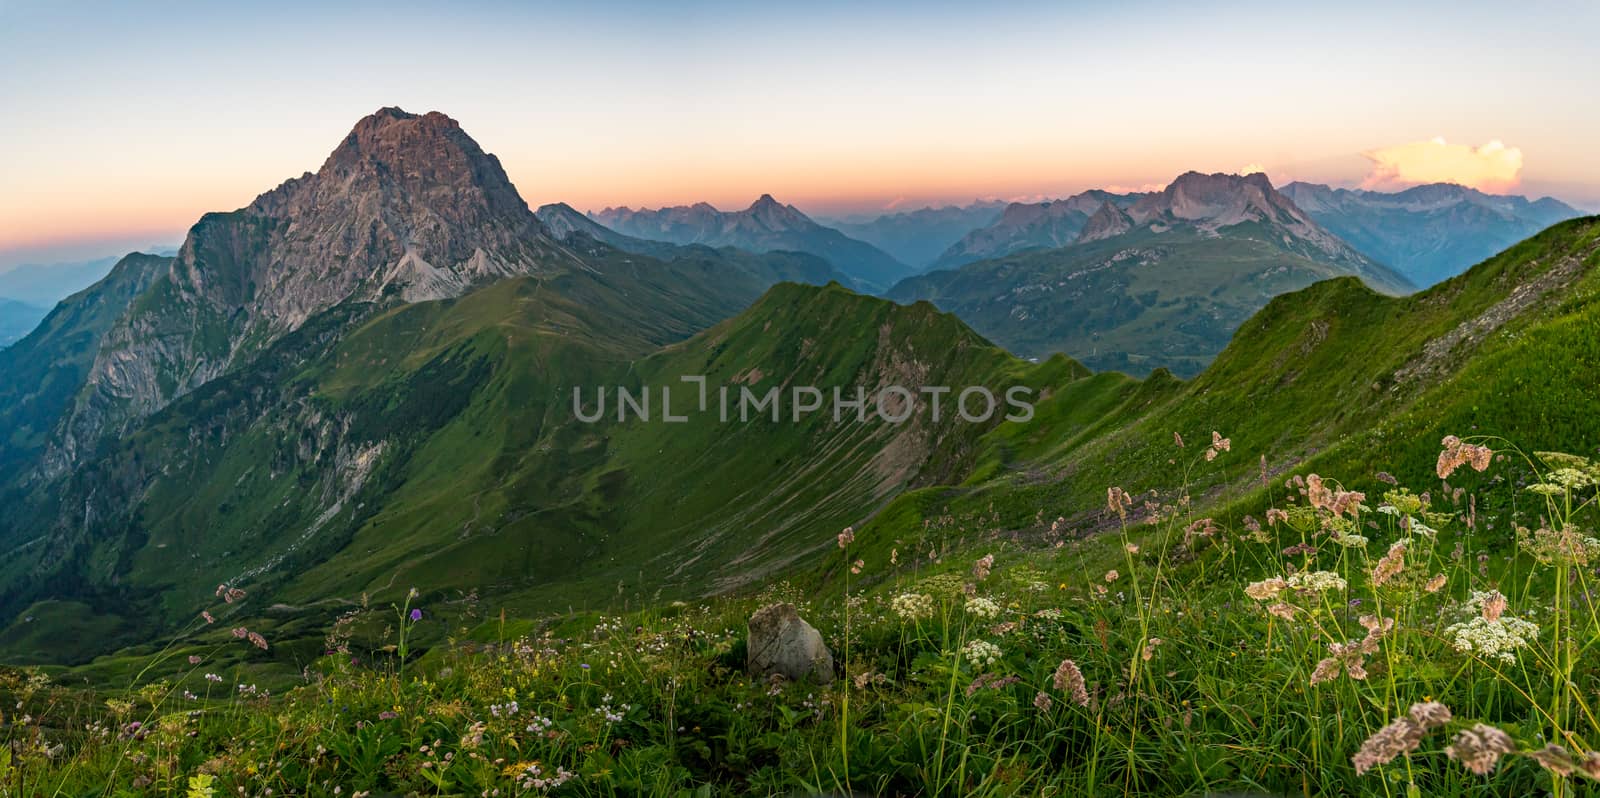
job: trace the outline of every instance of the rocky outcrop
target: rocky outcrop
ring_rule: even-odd
[[[171,268],[107,334],[84,387],[47,460],[46,471],[59,472],[102,436],[219,376],[322,311],[346,301],[412,302],[457,296],[478,285],[507,276],[584,268],[580,260],[554,241],[515,190],[497,159],[483,151],[452,118],[436,112],[418,115],[386,107],[358,122],[316,173],[289,180],[236,212],[207,214],[191,230]]]
[[[779,675],[791,681],[812,680],[826,685],[833,681],[833,657],[818,631],[801,618],[792,604],[781,603],[767,606],[754,614],[748,624],[747,669],[751,676],[763,678]]]
[[[1136,199],[1136,195],[1120,195],[1100,190],[1091,190],[1064,199],[1045,202],[1010,204],[996,221],[985,227],[972,231],[947,249],[934,264],[935,269],[955,268],[974,261],[1004,256],[1027,249],[1057,248],[1074,244],[1090,218],[1101,206],[1109,203],[1127,205]]]
[[[1110,202],[1106,202],[1088,219],[1075,243],[1086,243],[1113,237],[1124,233],[1132,228],[1133,223],[1129,216]]]

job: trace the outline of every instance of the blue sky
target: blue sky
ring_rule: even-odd
[[[1301,178],[1356,186],[1374,179],[1375,152],[1406,159],[1382,187],[1443,169],[1497,190],[1545,194],[1600,207],[1600,158],[1591,144],[1600,116],[1594,97],[1600,57],[1588,38],[1600,25],[1600,3],[1344,3],[1319,10],[1279,3],[745,4],[274,3],[270,4],[0,2],[0,225],[0,267],[177,240],[202,211],[237,208],[284,179],[316,168],[356,119],[384,105],[449,113],[501,160],[530,204],[564,200],[582,208],[705,201],[740,207],[765,191],[817,213],[993,198],[1057,196],[1091,187],[1160,185],[1181,171],[1262,168],[1277,182]]]

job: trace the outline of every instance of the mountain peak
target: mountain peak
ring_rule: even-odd
[[[1105,200],[1085,224],[1076,242],[1080,244],[1117,236],[1132,228],[1132,220],[1110,200]]]
[[[363,173],[375,172],[409,190],[426,191],[439,186],[465,187],[473,186],[483,190],[491,203],[504,208],[526,207],[518,197],[498,159],[482,150],[454,119],[435,110],[418,116],[395,107],[385,107],[359,120],[323,164],[318,174],[337,180],[346,180]]]

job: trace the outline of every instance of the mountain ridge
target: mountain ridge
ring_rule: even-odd
[[[1534,201],[1517,195],[1492,195],[1454,184],[1428,184],[1393,193],[1331,187],[1298,181],[1285,186],[1282,191],[1326,227],[1369,256],[1400,271],[1418,285],[1428,286],[1450,277],[1553,224],[1583,215],[1580,211],[1548,196]]]
[[[778,202],[769,194],[764,194],[743,211],[721,211],[707,203],[656,209],[609,207],[589,215],[592,220],[622,235],[683,245],[700,244],[716,247],[730,246],[757,253],[784,250],[802,252],[824,258],[837,269],[868,286],[884,288],[915,270],[878,248],[820,224],[795,207]]]

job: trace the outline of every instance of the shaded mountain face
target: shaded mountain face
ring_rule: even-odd
[[[782,204],[765,194],[744,211],[722,212],[706,203],[653,210],[644,209],[608,208],[594,215],[593,220],[623,235],[683,245],[698,244],[714,247],[732,247],[758,253],[781,250],[807,253],[827,260],[836,269],[860,282],[863,286],[880,290],[916,271],[876,247],[819,224],[791,205]]]
[[[1065,360],[1030,368],[925,303],[906,308],[834,287],[780,284],[744,313],[684,341],[609,290],[609,275],[576,271],[556,276],[504,280],[454,300],[375,308],[372,303],[342,303],[276,341],[249,363],[177,399],[58,483],[12,506],[0,543],[18,554],[0,565],[0,606],[22,618],[40,601],[74,600],[91,607],[72,623],[117,630],[119,637],[72,635],[75,657],[145,638],[193,616],[219,583],[238,584],[275,611],[279,641],[316,631],[331,618],[330,596],[386,595],[391,585],[413,586],[431,595],[468,588],[530,612],[605,604],[618,591],[690,598],[760,580],[804,560],[846,525],[911,487],[958,480],[972,467],[978,438],[1002,419],[966,423],[948,409],[937,422],[926,413],[898,426],[877,419],[882,387],[1050,385],[1087,376]],[[721,423],[714,412],[696,413],[687,374],[758,395],[800,384],[868,391],[865,423],[841,423],[828,411],[783,418]],[[616,418],[615,395],[595,423],[579,422],[571,406],[575,387],[592,407],[599,386],[651,392],[652,421]],[[662,422],[663,385],[686,423]],[[663,272],[661,261],[641,261],[641,279]]]
[[[122,258],[98,283],[60,302],[27,337],[0,351],[0,428],[8,431],[0,440],[0,510],[6,503],[4,487],[27,471],[30,463],[45,450],[57,425],[78,399],[99,352],[104,337],[124,315],[135,299],[168,274],[173,258],[135,253]]]
[[[1524,197],[1488,195],[1471,188],[1448,184],[1423,185],[1395,193],[1331,188],[1323,185],[1293,182],[1281,191],[1316,221],[1371,258],[1388,265],[1419,286],[1427,286],[1456,275],[1505,248],[1553,224],[1582,215],[1579,211],[1548,196],[1533,202]]]
[[[730,280],[743,276],[763,288],[779,282],[795,282],[816,285],[838,282],[850,288],[858,288],[856,281],[833,268],[827,260],[803,252],[779,251],[756,253],[730,247],[716,248],[704,245],[680,245],[623,235],[601,225],[565,203],[554,203],[539,207],[536,214],[557,240],[578,251],[587,251],[593,241],[622,251],[647,256],[668,262],[698,263],[702,268],[724,271]]]
[[[1000,217],[988,225],[972,230],[943,251],[932,265],[931,269],[951,269],[974,261],[1003,256],[1029,249],[1049,249],[1068,245],[1075,241],[1090,217],[1106,202],[1122,207],[1130,205],[1143,195],[1119,195],[1099,190],[1091,190],[1065,199],[1038,203],[1012,203],[1006,206]]]
[[[483,152],[455,121],[439,113],[416,115],[388,107],[358,122],[316,173],[290,180],[234,213],[210,213],[192,228],[169,272],[107,334],[64,435],[45,462],[48,470],[57,474],[103,434],[151,412],[216,377],[320,312],[344,301],[369,301],[388,296],[400,301],[445,298],[500,277],[578,266],[572,257],[557,248],[510,183],[496,158]]]
[[[61,477],[90,455],[102,441],[124,435],[171,402],[244,365],[316,316],[347,303],[380,309],[396,304],[454,298],[490,283],[518,275],[547,279],[578,272],[594,275],[586,290],[611,293],[600,304],[627,297],[639,326],[682,338],[738,311],[780,278],[822,282],[833,276],[820,260],[796,255],[753,258],[714,252],[673,252],[666,261],[629,253],[586,235],[580,247],[557,239],[524,203],[493,156],[483,152],[455,121],[439,113],[416,115],[388,107],[358,122],[316,173],[290,180],[237,212],[208,214],[195,225],[172,264],[129,304],[95,343],[92,364],[64,408],[38,464],[44,479]]]
[[[0,298],[0,349],[8,346],[31,332],[48,312],[46,309],[8,299]]]
[[[952,271],[935,271],[900,283],[888,295],[899,302],[925,298],[959,315],[981,333],[1021,355],[1035,358],[1062,351],[1091,367],[1141,373],[1161,367],[1182,375],[1196,375],[1227,343],[1235,328],[1275,296],[1330,278],[1351,275],[1386,293],[1402,293],[1411,286],[1401,277],[1350,248],[1274,190],[1263,175],[1240,176],[1187,173],[1161,192],[1145,195],[1123,208],[1103,198],[1084,218],[1073,244],[975,262]]]
[[[819,221],[852,237],[876,246],[903,262],[919,269],[931,268],[942,253],[971,231],[989,226],[997,220],[1007,204],[999,201],[978,201],[966,206],[929,207],[907,212],[900,212],[863,219],[823,219]]]

